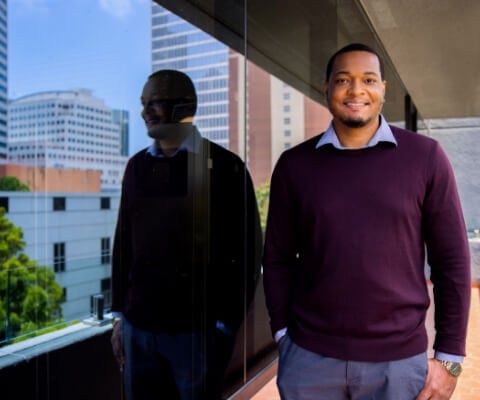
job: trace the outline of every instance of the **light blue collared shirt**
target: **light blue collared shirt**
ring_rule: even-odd
[[[183,151],[188,151],[194,153],[199,153],[200,150],[201,136],[197,128],[192,124],[192,131],[184,140],[181,144],[176,150],[173,154],[166,156],[161,150],[156,147],[154,142],[147,148],[146,152],[151,155],[155,157],[172,157]]]
[[[367,144],[362,148],[367,148],[376,146],[379,142],[388,142],[393,144],[397,147],[397,142],[390,127],[383,116],[384,115],[380,115],[380,125],[374,135]],[[351,150],[346,147],[341,145],[334,129],[332,122],[324,134],[322,135],[317,143],[316,148],[329,144],[333,145],[336,148],[342,150]]]

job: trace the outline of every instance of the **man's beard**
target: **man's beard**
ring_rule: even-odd
[[[345,125],[351,128],[360,128],[365,126],[372,120],[370,119],[359,119],[345,118],[341,118],[341,122]]]

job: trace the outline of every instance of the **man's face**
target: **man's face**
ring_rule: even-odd
[[[382,80],[379,61],[376,55],[365,51],[353,51],[340,54],[335,58],[331,74],[324,87],[328,106],[334,118],[334,124],[338,124],[353,128],[359,128],[378,125],[378,117],[381,112],[384,100],[386,82]]]
[[[145,122],[149,135],[159,139],[163,139],[168,137],[169,130],[165,129],[165,124],[171,123],[171,110],[169,110],[168,104],[165,100],[166,95],[165,92],[164,85],[158,78],[152,77],[145,84],[141,96],[142,110],[141,115]]]

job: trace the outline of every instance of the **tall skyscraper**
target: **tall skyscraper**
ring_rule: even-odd
[[[112,109],[104,104],[104,100],[94,97],[86,88],[66,91],[49,91],[32,94],[10,101],[8,109],[9,128],[8,133],[8,162],[30,166],[66,169],[97,170],[101,171],[101,191],[119,190],[127,157],[121,154],[121,126],[114,120]]]
[[[228,133],[229,123],[228,105],[229,101],[229,51],[228,47],[199,29],[159,5],[152,3],[152,71],[163,69],[174,69],[183,71],[190,76],[196,87],[199,105],[195,118],[195,122],[203,136],[208,138],[225,147],[229,147],[229,137]]]
[[[8,44],[7,35],[7,0],[0,0],[0,159],[7,159],[7,93],[8,89],[7,62],[7,49]]]

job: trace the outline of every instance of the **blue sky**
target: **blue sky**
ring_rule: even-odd
[[[113,108],[127,109],[130,113],[130,154],[150,143],[140,117],[140,93],[146,77],[151,72],[150,47],[151,31],[150,0],[8,0],[8,80],[9,99],[40,91],[85,88],[92,90],[94,96],[104,99],[106,105]]]

